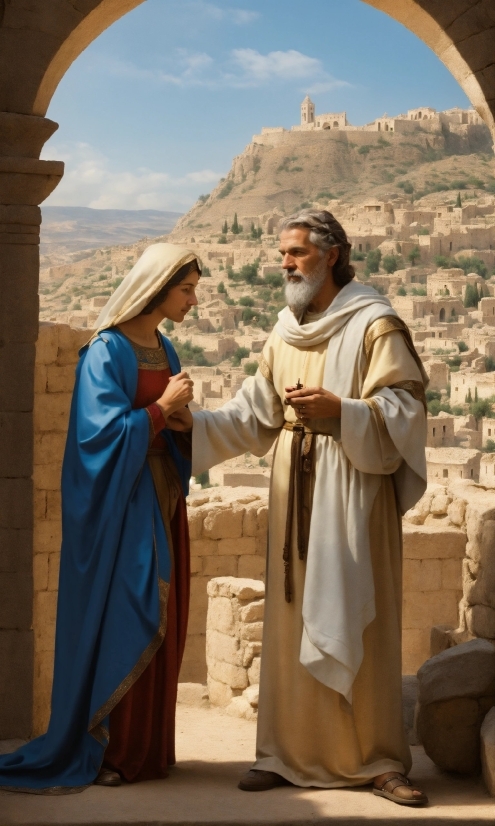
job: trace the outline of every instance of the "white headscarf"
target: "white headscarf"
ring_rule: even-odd
[[[138,315],[182,266],[190,262],[197,261],[201,271],[201,263],[197,255],[187,248],[167,243],[156,243],[147,248],[110,298],[98,317],[94,336],[100,331],[117,325]]]

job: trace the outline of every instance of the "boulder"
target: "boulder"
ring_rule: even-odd
[[[495,708],[492,708],[484,718],[481,728],[481,760],[483,777],[487,788],[490,794],[495,797]]]
[[[495,647],[489,641],[476,639],[450,648],[429,659],[418,671],[418,700],[417,731],[426,753],[441,769],[466,774],[477,774],[480,770],[480,731],[483,720],[490,708],[495,705]]]

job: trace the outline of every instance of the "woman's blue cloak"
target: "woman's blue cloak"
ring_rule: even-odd
[[[171,558],[162,517],[146,457],[149,439],[149,418],[145,409],[132,409],[137,387],[138,365],[132,346],[116,328],[101,332],[89,347],[83,348],[77,370],[62,475],[62,546],[56,630],[55,663],[49,731],[10,755],[0,756],[0,787],[40,793],[68,793],[92,783],[98,774],[108,742],[108,714],[149,662],[164,638]],[[171,432],[162,431],[178,471],[185,496],[189,486],[190,464],[178,451]],[[172,374],[180,372],[179,360],[169,340],[162,336]]]

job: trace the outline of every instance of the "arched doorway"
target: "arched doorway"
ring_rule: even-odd
[[[13,0],[0,3],[0,228],[0,413],[4,437],[0,445],[0,528],[2,532],[2,553],[6,563],[0,581],[2,603],[0,653],[2,664],[0,680],[0,738],[29,736],[31,730],[32,640],[32,587],[31,580],[33,515],[32,466],[32,419],[34,376],[34,349],[38,330],[39,206],[56,186],[63,174],[63,163],[39,160],[41,149],[57,126],[45,117],[52,95],[70,65],[102,31],[145,0],[86,0],[81,4],[70,0],[31,0],[29,7]],[[451,4],[427,0],[362,0],[404,24],[437,54],[454,76],[488,126],[495,132],[495,96],[492,47],[494,24],[490,15],[492,0],[464,0],[461,13],[452,14]],[[476,6],[476,16],[468,13]]]

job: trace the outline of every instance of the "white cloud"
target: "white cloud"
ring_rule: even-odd
[[[223,8],[214,4],[206,2],[202,0],[195,0],[197,1],[184,4],[184,8],[192,11],[196,15],[201,14],[216,21],[226,21],[240,26],[250,24],[260,17],[258,12],[249,10],[241,9]]]
[[[304,54],[296,50],[276,51],[263,54],[252,48],[233,49],[224,64],[217,64],[210,55],[203,52],[192,52],[185,49],[177,49],[174,58],[174,72],[156,68],[151,69],[141,67],[129,62],[104,58],[104,69],[112,74],[122,77],[156,83],[184,87],[203,87],[212,89],[261,87],[275,81],[297,83],[300,92],[316,94],[351,85],[345,81],[335,78],[327,72],[319,59]]]
[[[185,211],[195,202],[200,194],[213,188],[223,174],[207,169],[190,172],[181,177],[175,177],[168,173],[154,171],[144,167],[129,171],[116,171],[112,169],[108,158],[89,144],[78,143],[59,146],[51,145],[44,150],[42,157],[53,157],[65,161],[66,167],[63,179],[46,203],[51,205],[68,206],[86,206],[94,208],[133,209],[151,209]]]
[[[233,50],[232,55],[234,62],[239,66],[245,78],[251,78],[254,82],[261,83],[276,78],[292,80],[298,78],[310,78],[321,74],[323,70],[319,60],[303,54],[296,50],[276,51],[263,55],[254,49],[247,48]]]

